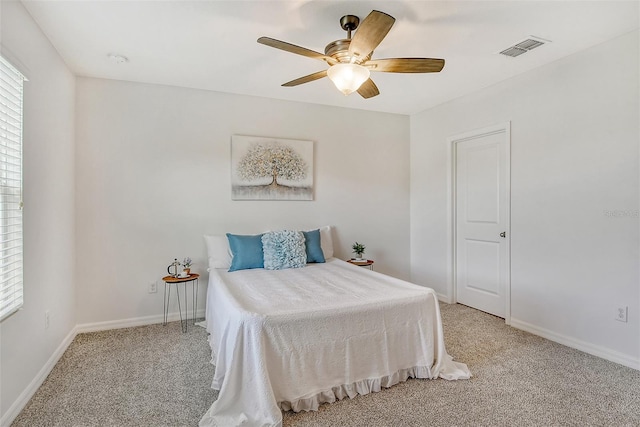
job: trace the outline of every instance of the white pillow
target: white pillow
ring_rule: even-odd
[[[333,258],[333,252],[334,252],[332,239],[331,232],[331,226],[326,226],[319,228],[320,232],[321,246],[325,259]]]
[[[232,253],[226,235],[204,235],[208,253],[209,268],[220,268],[229,269],[232,261]]]

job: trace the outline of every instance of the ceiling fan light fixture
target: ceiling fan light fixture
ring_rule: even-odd
[[[331,66],[327,71],[327,75],[334,84],[343,94],[348,95],[355,91],[357,91],[363,83],[369,79],[370,71],[366,68],[360,65],[351,63],[341,63]]]

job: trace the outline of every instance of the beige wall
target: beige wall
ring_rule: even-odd
[[[59,347],[70,335],[76,323],[74,265],[75,252],[74,197],[75,193],[74,170],[74,127],[75,79],[20,2],[2,0],[1,5],[0,40],[3,54],[18,66],[29,80],[24,86],[23,178],[24,184],[24,308],[0,323],[0,425],[6,425],[4,421],[18,414],[21,394],[48,373],[45,365],[60,351]],[[45,313],[50,311],[50,326],[45,330]]]
[[[638,31],[545,66],[476,93],[455,100],[411,117],[411,254],[412,280],[434,288],[441,294],[448,296],[448,256],[451,252],[447,223],[448,137],[492,125],[511,121],[511,302],[512,324],[561,342],[640,369],[639,220],[639,66]],[[626,324],[614,320],[619,305],[629,305],[629,320]],[[611,216],[606,212],[622,212],[625,216]]]
[[[376,270],[405,278],[409,278],[409,120],[407,116],[369,112],[164,86],[79,78],[77,82],[77,187],[78,323],[83,324],[161,315],[162,311],[162,293],[147,293],[149,281],[159,281],[172,259],[191,255],[195,262],[194,270],[207,275],[203,234],[249,233],[286,228],[305,229],[327,225],[335,226],[334,240],[337,257],[350,257],[350,246],[356,240],[367,245],[366,255],[376,260]],[[315,201],[232,201],[230,193],[230,141],[233,134],[256,135],[315,141]]]

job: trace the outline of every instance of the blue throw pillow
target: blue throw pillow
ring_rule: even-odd
[[[236,235],[228,233],[226,235],[228,239],[230,248],[233,255],[231,265],[228,271],[230,272],[238,270],[260,268],[264,268],[262,241],[262,234],[258,235]]]
[[[305,243],[307,259],[307,263],[323,263],[326,261],[321,246],[320,229],[309,231],[304,231],[302,232],[305,238]]]
[[[262,242],[264,257],[264,268],[268,270],[276,270],[290,268],[296,268],[305,267],[307,260],[305,246],[305,239],[302,232],[285,230],[283,231],[271,232],[265,233],[262,237]]]

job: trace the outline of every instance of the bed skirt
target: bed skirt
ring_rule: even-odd
[[[298,412],[305,411],[317,411],[320,405],[324,403],[332,403],[346,397],[353,398],[358,395],[365,395],[374,392],[379,392],[383,388],[388,388],[401,382],[405,382],[408,378],[432,378],[430,368],[426,367],[413,367],[408,369],[401,369],[393,374],[373,379],[367,379],[349,384],[340,385],[328,390],[319,392],[310,397],[302,398],[292,402],[279,402],[279,406],[282,410]]]

